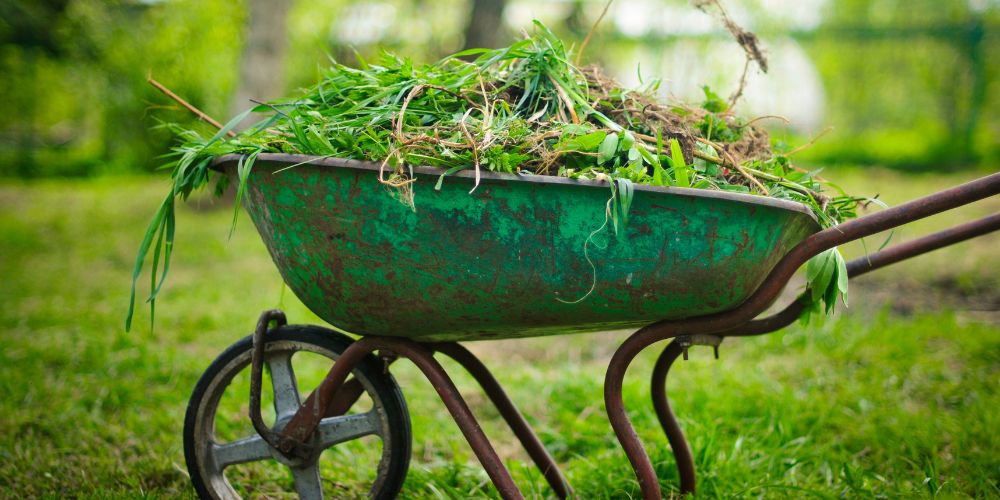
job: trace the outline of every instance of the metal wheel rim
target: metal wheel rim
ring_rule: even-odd
[[[315,434],[316,452],[309,462],[297,466],[289,463],[257,434],[219,444],[215,434],[215,422],[220,401],[234,377],[250,365],[252,351],[248,349],[235,357],[219,370],[199,402],[194,431],[194,442],[198,466],[206,486],[214,497],[222,499],[236,499],[241,498],[223,473],[231,465],[274,459],[286,466],[294,477],[297,492],[301,498],[323,498],[318,460],[322,451],[340,443],[370,435],[377,435],[382,441],[382,452],[375,480],[369,491],[369,497],[382,488],[390,458],[391,448],[388,418],[382,401],[369,380],[357,369],[351,373],[361,383],[372,402],[372,408],[365,413],[324,418]],[[300,399],[294,369],[290,369],[290,380],[274,376],[277,363],[284,361],[290,366],[292,357],[296,352],[308,352],[321,355],[333,361],[339,357],[338,353],[309,342],[286,340],[274,340],[265,345],[265,362],[271,369],[273,390],[275,394],[276,428],[283,426],[294,413],[288,406],[278,409],[279,390],[291,391],[297,408]]]

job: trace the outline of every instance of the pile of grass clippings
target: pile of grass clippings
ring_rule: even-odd
[[[174,243],[174,203],[217,178],[216,190],[221,193],[229,179],[207,169],[214,157],[234,153],[246,155],[238,168],[237,206],[258,153],[269,152],[358,159],[381,163],[379,180],[405,203],[413,208],[415,192],[435,186],[415,186],[406,165],[434,166],[444,169],[442,178],[461,169],[608,181],[611,190],[608,214],[614,230],[625,217],[633,184],[709,189],[768,196],[802,203],[810,207],[825,228],[853,216],[861,198],[822,192],[827,185],[813,173],[795,167],[790,153],[773,149],[765,130],[735,114],[732,108],[743,87],[727,101],[706,87],[700,105],[664,102],[658,95],[659,80],[638,89],[625,89],[595,66],[580,68],[571,62],[570,51],[546,26],[536,22],[534,34],[498,50],[477,49],[460,52],[432,64],[420,65],[385,52],[372,63],[359,59],[357,69],[334,62],[316,85],[293,98],[259,105],[239,115],[209,137],[196,130],[169,125],[179,139],[171,164],[173,187],[156,214],[141,245],[136,262],[127,327],[133,314],[135,287],[147,255],[152,252],[151,305],[163,285]],[[817,257],[807,271],[815,311],[822,300],[830,311],[840,293],[846,294],[846,272],[843,259],[835,249]],[[252,112],[269,114],[267,118],[239,134],[232,130]],[[753,53],[746,47],[748,68]]]

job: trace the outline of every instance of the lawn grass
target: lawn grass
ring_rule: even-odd
[[[187,397],[206,365],[227,346],[250,331],[260,310],[280,305],[295,323],[322,323],[280,286],[280,279],[248,219],[242,216],[233,239],[226,240],[232,211],[190,205],[180,210],[177,248],[170,278],[158,305],[155,331],[150,331],[147,311],[141,310],[133,333],[121,331],[135,246],[166,185],[161,178],[87,180],[0,184],[0,320],[4,325],[0,358],[0,496],[193,497],[183,462],[181,429]],[[770,336],[726,342],[718,362],[707,348],[694,350],[690,362],[679,362],[669,382],[671,398],[696,455],[701,497],[996,497],[1000,495],[1000,329],[995,312],[1000,271],[999,238],[994,235],[861,279],[853,294],[851,312],[805,329],[797,326]],[[586,498],[637,496],[638,487],[603,413],[603,371],[623,332],[469,344],[497,374],[565,470],[572,485]],[[428,383],[406,362],[392,368],[406,395],[414,427],[414,460],[402,494],[410,498],[497,496]],[[625,382],[625,402],[654,460],[666,492],[676,492],[676,469],[649,402],[648,374],[656,352],[639,357]],[[533,497],[549,495],[542,480],[472,381],[445,362],[526,494]],[[903,177],[892,173],[830,172],[852,192],[872,186],[893,204],[961,181],[969,175]],[[918,301],[901,314],[896,304],[911,298],[884,294],[872,300],[868,290],[910,282],[920,294],[946,283],[952,293],[978,300],[978,314]],[[326,471],[341,495],[361,491],[354,465],[367,455],[356,447],[340,453],[348,465],[329,465]],[[939,217],[896,234],[894,242],[955,222],[956,218]],[[962,211],[963,218],[1000,210],[997,199]],[[235,480],[252,478],[280,473],[239,470]],[[323,375],[319,369],[299,375],[314,381]]]

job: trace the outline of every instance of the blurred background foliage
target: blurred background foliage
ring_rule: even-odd
[[[583,38],[604,7],[604,0],[242,0],[0,0],[0,90],[7,112],[0,115],[0,177],[81,176],[149,171],[157,167],[172,138],[154,125],[160,120],[190,123],[191,117],[145,83],[149,74],[220,121],[251,105],[246,97],[274,98],[316,81],[330,57],[353,65],[356,53],[369,58],[384,48],[427,62],[467,46],[504,46],[536,17],[576,44]],[[752,75],[740,109],[748,116],[780,114],[792,122],[768,121],[776,139],[800,144],[830,125],[834,129],[801,157],[812,165],[875,164],[913,170],[933,170],[994,167],[1000,159],[1000,43],[1000,0],[725,0],[732,17],[761,35],[772,61],[769,75]],[[703,83],[727,96],[734,89],[743,65],[742,53],[718,24],[683,0],[615,1],[588,48],[584,60],[606,66],[626,85],[662,76],[661,92],[683,99],[699,99]]]

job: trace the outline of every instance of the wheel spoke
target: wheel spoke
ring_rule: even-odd
[[[320,445],[324,449],[337,444],[359,438],[367,435],[379,433],[378,415],[374,409],[366,413],[326,418],[321,421],[318,429]]]
[[[293,352],[278,352],[269,354],[267,361],[270,372],[274,396],[274,408],[279,420],[295,413],[300,408],[300,399],[293,367],[291,361]]]
[[[301,468],[293,468],[291,469],[295,483],[295,486],[300,499],[322,499],[323,495],[322,486],[318,463],[313,465]]]
[[[210,451],[217,468],[220,471],[232,465],[262,460],[272,457],[269,445],[259,436],[252,436],[224,444],[212,444]]]

